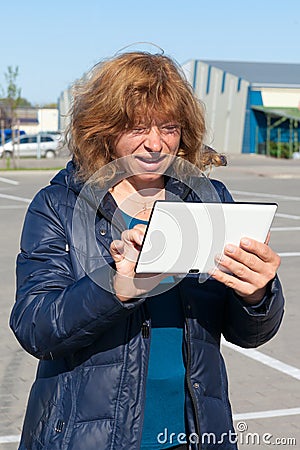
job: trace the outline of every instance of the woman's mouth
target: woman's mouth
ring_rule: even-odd
[[[135,158],[144,163],[151,164],[152,164],[163,161],[164,160],[166,155],[162,155],[159,153],[155,153],[152,155],[144,155],[146,156],[139,155],[135,155]]]
[[[150,171],[155,171],[159,169],[162,163],[165,159],[167,155],[162,155],[158,153],[154,153],[153,155],[135,155],[135,159],[138,163],[139,167],[147,172]]]

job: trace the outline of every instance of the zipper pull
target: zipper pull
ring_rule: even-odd
[[[149,338],[150,334],[150,328],[148,323],[146,322],[145,321],[142,325],[142,337],[145,338]]]
[[[61,420],[58,420],[55,427],[55,431],[58,433],[61,433],[63,430],[65,424],[66,423]]]

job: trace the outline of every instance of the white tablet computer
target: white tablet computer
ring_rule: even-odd
[[[228,242],[239,246],[241,237],[249,237],[264,243],[272,223],[277,207],[277,203],[199,203],[156,201],[154,205],[144,238],[141,250],[136,265],[136,273],[168,273],[173,274],[206,273],[216,267],[215,256],[222,254],[224,247]]]

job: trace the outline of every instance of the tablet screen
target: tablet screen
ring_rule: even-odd
[[[170,273],[174,274],[205,273],[212,270],[216,265],[214,256],[222,254],[224,247],[228,242],[239,246],[241,237],[248,237],[264,243],[273,220],[277,207],[277,203],[198,203],[157,201],[154,205],[146,231],[136,266],[136,273]]]

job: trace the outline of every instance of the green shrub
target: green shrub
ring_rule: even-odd
[[[294,150],[294,148],[292,152],[290,152],[290,147],[288,143],[280,143],[272,141],[270,143],[270,156],[281,158],[289,159],[291,157]]]

